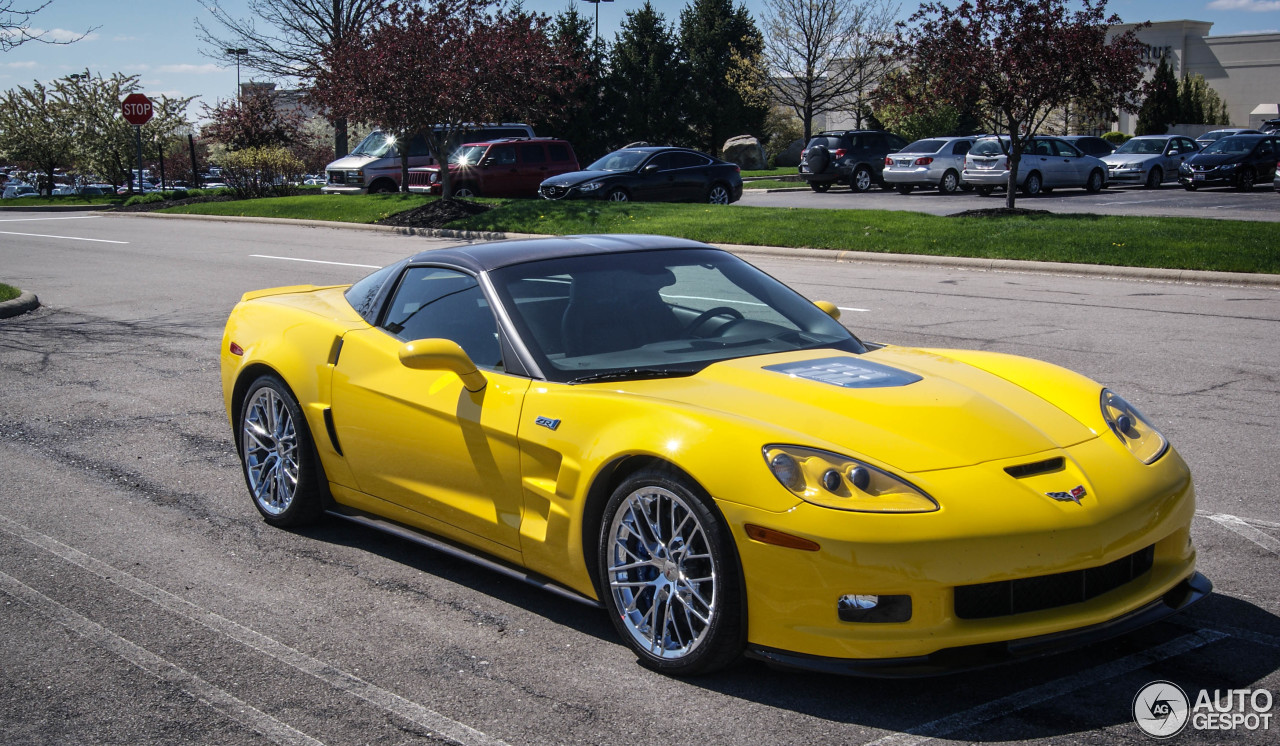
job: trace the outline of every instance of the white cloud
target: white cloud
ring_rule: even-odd
[[[169,73],[198,74],[223,73],[226,69],[214,63],[201,64],[203,65],[185,64],[162,65],[156,68],[156,72]]]
[[[135,36],[123,35],[117,35],[111,38],[113,42],[135,42],[140,41],[140,37]]]
[[[32,38],[38,38],[50,43],[68,43],[78,41],[95,41],[101,36],[93,32],[87,33],[80,31],[73,31],[60,28],[46,29],[30,27],[25,30],[25,35]],[[18,29],[7,29],[6,33],[10,36],[17,36],[23,32]]]
[[[0,66],[10,68],[33,68],[37,67],[37,63],[32,61],[24,61],[22,62],[18,62],[6,63]]]
[[[1255,12],[1267,12],[1280,11],[1280,0],[1214,0],[1206,6],[1211,9],[1222,10],[1239,10]]]

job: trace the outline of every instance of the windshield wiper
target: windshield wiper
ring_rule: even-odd
[[[683,368],[629,368],[592,374],[569,380],[570,384],[586,383],[619,380],[630,380],[651,379],[685,377],[694,375],[697,371]]]

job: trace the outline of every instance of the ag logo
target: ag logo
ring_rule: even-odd
[[[1187,723],[1189,712],[1189,701],[1184,691],[1175,684],[1167,681],[1155,681],[1144,686],[1137,694],[1133,702],[1133,716],[1136,723],[1143,732],[1150,736],[1160,739],[1170,738],[1183,730]]]

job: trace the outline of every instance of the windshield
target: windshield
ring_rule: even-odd
[[[1131,139],[1120,146],[1115,152],[1115,154],[1162,154],[1167,144],[1167,140],[1159,139]]]
[[[635,170],[648,155],[648,152],[635,150],[620,150],[609,154],[589,165],[586,170],[619,172]]]
[[[940,138],[915,141],[897,152],[904,153],[937,153],[948,141]]]
[[[548,379],[561,382],[688,375],[721,360],[796,350],[829,349],[860,353],[866,349],[846,328],[791,289],[729,253],[710,249],[674,249],[564,258],[525,263],[493,271],[490,276],[517,329]]]
[[[1005,155],[1004,141],[997,138],[990,138],[977,141],[970,151],[970,154],[984,156],[1001,155]]]
[[[1256,141],[1251,139],[1240,137],[1225,137],[1214,141],[1200,152],[1207,155],[1212,154],[1218,154],[1241,155],[1251,152]]]
[[[452,165],[466,166],[471,166],[478,165],[487,149],[487,145],[464,145],[455,150],[448,160]]]
[[[377,157],[395,157],[400,154],[395,146],[395,137],[379,131],[374,131],[367,136],[351,151],[351,155],[363,155]]]

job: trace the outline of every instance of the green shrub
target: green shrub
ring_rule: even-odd
[[[147,204],[163,202],[164,198],[161,193],[153,192],[154,193],[143,194],[131,196],[125,201],[124,206],[131,206],[141,204]]]
[[[222,159],[223,178],[239,197],[292,196],[297,189],[288,182],[296,179],[304,170],[303,162],[283,147],[261,147],[227,152]]]
[[[1114,145],[1118,146],[1131,139],[1131,136],[1118,131],[1110,131],[1100,136],[1105,140]]]

